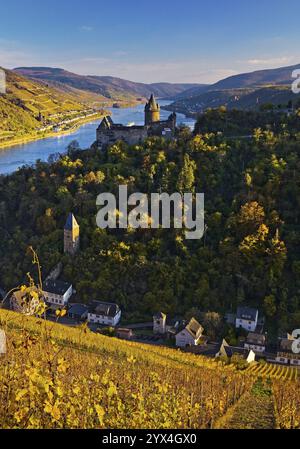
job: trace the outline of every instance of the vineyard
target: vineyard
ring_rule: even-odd
[[[269,378],[274,379],[279,379],[288,381],[289,380],[293,381],[299,379],[299,369],[296,367],[291,367],[280,365],[266,364],[262,364],[256,363],[258,364],[251,365],[247,368],[246,372],[265,379]]]
[[[61,325],[0,309],[0,327],[6,331],[8,343],[6,356],[1,356],[0,375],[0,428],[192,428],[213,428],[223,421],[222,427],[228,428],[231,422],[227,416],[231,416],[231,410],[236,407],[243,407],[244,401],[249,399],[249,391],[255,390],[256,382],[262,377],[263,365],[256,365],[240,372],[232,365],[176,350],[123,341],[90,332],[84,325],[78,328],[68,328]],[[299,427],[300,408],[297,393],[298,383],[294,374],[294,380],[285,382],[272,377],[271,385],[272,393],[265,408],[272,416],[264,425],[273,426],[273,411],[277,426],[286,428]],[[256,400],[264,401],[264,396],[258,398],[257,394],[251,398],[251,404],[256,405]],[[292,418],[288,421],[286,415],[286,407],[292,407]]]

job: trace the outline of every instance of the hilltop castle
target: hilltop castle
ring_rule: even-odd
[[[121,140],[131,145],[140,143],[141,141],[150,136],[161,136],[167,138],[171,138],[174,136],[176,128],[176,113],[171,113],[167,120],[161,121],[160,118],[160,107],[152,94],[145,106],[145,124],[140,126],[136,125],[131,126],[127,126],[120,124],[115,124],[109,116],[104,117],[96,132],[96,141],[93,145],[100,149],[114,143],[119,140]]]

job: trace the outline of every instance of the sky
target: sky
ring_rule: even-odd
[[[238,73],[290,65],[300,63],[300,0],[294,0],[114,0],[25,0],[0,0],[0,66],[7,68],[22,66],[40,66],[59,67],[85,75],[109,75],[141,82],[165,82],[211,83]]]

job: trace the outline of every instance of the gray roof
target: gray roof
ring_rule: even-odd
[[[164,312],[160,312],[156,314],[152,317],[155,319],[157,319],[166,318],[166,314],[162,313]]]
[[[110,317],[114,317],[119,313],[120,309],[118,305],[114,303],[103,302],[97,301],[92,301],[89,305],[89,313],[93,313],[93,314],[105,316]]]
[[[227,357],[231,357],[236,354],[239,355],[240,355],[246,359],[248,356],[250,352],[250,350],[243,348],[229,346],[225,346],[224,348],[227,355]]]
[[[43,285],[43,291],[49,293],[56,294],[61,296],[65,294],[69,289],[72,285],[71,283],[62,281],[60,280],[46,280]]]
[[[198,322],[196,319],[192,318],[191,319],[185,328],[191,335],[195,339],[200,337],[201,336],[204,329],[203,328]]]
[[[88,305],[78,304],[74,303],[76,304],[72,304],[69,309],[68,312],[70,314],[80,315],[81,316],[88,311]]]
[[[265,345],[266,341],[266,335],[264,334],[249,332],[246,339],[246,343],[251,344],[261,345]]]
[[[237,308],[237,319],[242,319],[251,321],[255,321],[256,320],[258,315],[258,311],[257,309],[244,306],[241,306]]]

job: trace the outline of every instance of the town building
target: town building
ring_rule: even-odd
[[[69,300],[73,293],[73,288],[71,283],[66,282],[59,280],[46,280],[43,285],[43,294],[45,302],[52,308],[57,308],[64,307],[68,305]]]
[[[228,344],[225,339],[220,343],[209,343],[202,335],[201,340],[197,346],[193,346],[186,348],[187,351],[196,354],[212,358],[218,358],[222,357],[230,360],[232,356],[237,356],[243,359],[248,363],[255,361],[256,355],[253,350],[239,347],[235,347]]]
[[[88,306],[83,304],[75,303],[71,304],[68,310],[68,314],[69,318],[71,318],[77,321],[82,321],[87,319],[88,313]]]
[[[247,336],[244,346],[245,349],[252,350],[256,353],[264,353],[266,349],[266,335],[253,332],[249,332]]]
[[[254,308],[246,307],[241,307],[243,306],[239,307],[238,307],[236,316],[235,325],[237,329],[241,328],[251,332],[255,332],[258,322],[258,310]]]
[[[116,332],[117,339],[118,338],[126,340],[131,340],[133,337],[133,333],[132,329],[124,328],[118,328]]]
[[[110,326],[115,327],[119,322],[121,318],[121,310],[117,304],[97,301],[90,302],[88,313],[88,322],[98,324]]]
[[[224,338],[218,350],[215,355],[215,357],[224,357],[230,359],[234,356],[237,356],[243,359],[248,363],[254,362],[255,360],[255,352],[251,349],[242,348],[238,347],[231,346],[227,343],[225,339]]]
[[[153,333],[156,334],[165,334],[167,331],[166,323],[166,319],[167,317],[165,313],[159,312],[159,313],[153,316]]]
[[[300,366],[300,353],[298,352],[300,348],[300,343],[297,344],[298,340],[290,334],[286,334],[288,335],[284,338],[279,339],[279,345],[275,361],[282,364],[297,366]],[[296,345],[296,350],[294,349]]]
[[[72,255],[76,254],[79,249],[80,245],[80,228],[73,214],[74,213],[70,213],[67,218],[64,228],[64,253]]]
[[[191,318],[191,319],[185,327],[176,334],[176,346],[179,347],[184,348],[190,346],[194,346],[198,344],[202,336],[204,328],[201,326],[195,318]]]
[[[110,116],[105,116],[96,131],[96,140],[92,147],[99,149],[103,149],[119,141],[123,141],[130,145],[138,144],[148,137],[153,136],[161,136],[169,139],[175,136],[176,124],[176,114],[174,113],[170,114],[167,120],[160,120],[160,108],[153,95],[152,94],[145,106],[145,116],[144,125],[126,125],[114,123]]]

